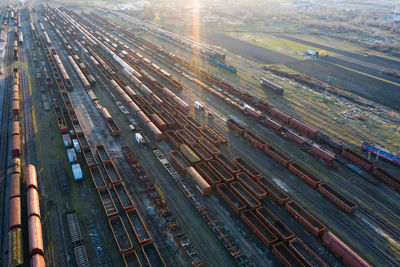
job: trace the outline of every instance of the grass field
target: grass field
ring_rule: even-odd
[[[304,51],[311,50],[319,51],[320,49],[295,42],[279,38],[274,36],[261,33],[254,33],[234,32],[229,32],[224,34],[250,43],[273,51],[284,54],[291,57],[302,60],[306,59],[302,54]],[[340,56],[339,54],[331,52],[327,52],[329,56]]]
[[[369,49],[356,43],[351,42],[344,40],[337,39],[330,37],[318,34],[305,33],[303,34],[291,34],[291,36],[296,38],[321,44],[322,45],[330,46],[339,49],[345,50],[349,52],[357,52],[384,57],[388,58],[392,60],[396,60],[400,62],[400,58],[393,57],[383,53]]]

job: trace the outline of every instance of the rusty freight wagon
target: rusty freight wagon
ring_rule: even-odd
[[[262,206],[262,207],[257,208],[255,212],[259,219],[265,224],[278,236],[281,241],[286,242],[294,238],[294,234],[292,230],[287,226],[274,214],[268,209],[266,207]]]
[[[110,227],[113,233],[114,238],[118,248],[121,254],[129,251],[132,250],[132,243],[129,236],[124,224],[120,216],[114,216],[108,219]]]
[[[213,159],[213,156],[210,154],[209,154],[207,150],[202,147],[202,146],[197,143],[194,144],[190,146],[190,147],[193,152],[198,156],[200,157],[202,161],[208,161]]]
[[[236,177],[239,182],[253,195],[258,199],[260,200],[266,197],[266,191],[255,181],[251,178],[245,173],[243,172],[239,172],[241,173],[236,174]]]
[[[338,206],[347,213],[349,214],[353,212],[354,212],[357,207],[357,205],[343,195],[327,184],[321,184],[317,187],[320,192],[331,200]]]
[[[9,209],[8,207],[9,213],[9,230],[11,230],[17,228],[21,228],[21,198],[19,197],[14,197],[9,200]]]
[[[134,209],[134,206],[129,194],[122,183],[118,184],[115,184],[113,185],[114,189],[115,192],[123,210],[125,211],[129,210]]]
[[[191,145],[195,143],[196,143],[196,141],[187,131],[183,129],[180,129],[176,131],[177,136],[181,138],[180,139],[184,141],[187,145]]]
[[[20,174],[18,173],[12,173],[10,177],[9,195],[9,197],[10,199],[16,197],[20,197],[21,195],[21,191],[20,187],[21,181]]]
[[[203,126],[196,120],[192,117],[191,116],[187,116],[186,119],[189,124],[198,130],[202,128]]]
[[[22,266],[24,259],[23,251],[22,238],[22,229],[20,228],[16,228],[11,230],[8,232],[8,266],[12,267],[17,266]],[[45,265],[43,260],[43,264],[39,267],[44,267]],[[34,258],[31,259],[31,260],[33,264]],[[42,256],[38,254],[35,255],[38,255],[42,257]],[[36,265],[31,264],[34,266]]]
[[[242,211],[240,216],[245,223],[260,239],[267,247],[271,247],[270,246],[278,241],[278,239],[274,233],[264,224],[262,222],[251,210],[247,209],[243,211]]]
[[[280,187],[276,185],[269,179],[265,177],[261,177],[257,179],[257,183],[266,191],[268,195],[280,205],[282,206],[287,202],[289,201],[289,197]]]
[[[39,200],[39,196],[38,191],[34,188],[29,188],[27,191],[27,209],[28,217],[35,215],[36,216],[40,218],[41,216],[40,211]]]
[[[289,124],[289,126],[300,131],[301,132],[312,138],[316,137],[318,134],[318,130],[315,129],[307,125],[302,122],[298,121],[297,119],[291,118]]]
[[[281,242],[272,246],[272,251],[274,254],[280,261],[285,267],[290,267],[294,266],[301,267],[305,267],[305,266],[300,260],[292,251]]]
[[[286,123],[289,123],[290,119],[291,121],[291,116],[287,114],[276,108],[271,108],[270,111],[271,115],[275,117],[279,120]]]
[[[245,127],[244,127],[232,119],[228,119],[226,122],[229,127],[237,133],[241,135],[243,135],[245,130]]]
[[[126,215],[129,221],[131,227],[134,233],[139,244],[142,245],[151,242],[151,238],[148,232],[147,228],[137,210],[133,209],[126,212]]]
[[[159,117],[167,124],[167,128],[170,128],[174,126],[175,125],[175,121],[171,116],[166,113],[164,113],[160,111],[158,114]]]
[[[102,174],[98,166],[94,166],[89,168],[90,174],[92,178],[94,184],[97,190],[102,189],[106,187],[106,184]]]
[[[234,176],[222,165],[217,161],[216,160],[212,160],[208,162],[210,169],[215,173],[221,178],[223,182],[228,183],[232,182],[234,180]]]
[[[105,212],[107,217],[110,217],[118,214],[118,211],[113,200],[108,188],[103,188],[105,189],[99,189],[98,192],[99,196],[103,206]]]
[[[107,126],[111,132],[113,136],[119,136],[120,134],[120,129],[119,127],[113,119],[106,108],[103,107],[101,111],[101,113],[104,118],[106,122]]]
[[[9,166],[11,170],[10,169],[10,174],[21,174],[21,160],[18,158],[12,158],[10,161],[10,166]]]
[[[261,149],[263,149],[268,145],[265,140],[264,140],[258,136],[251,132],[247,130],[245,130],[244,137],[249,141],[255,145],[257,147]]]
[[[181,171],[186,172],[186,168],[190,167],[191,165],[182,154],[178,151],[175,150],[170,152],[170,156],[171,158],[179,168]]]
[[[125,267],[141,267],[143,266],[141,263],[135,250],[133,250],[129,252],[123,254],[123,256]]]
[[[261,206],[261,202],[255,197],[238,182],[236,181],[230,184],[230,186],[233,192],[235,192],[244,202],[247,206],[248,207],[253,210]]]
[[[201,138],[197,140],[200,146],[201,146],[206,150],[212,155],[214,156],[222,152],[217,148],[210,142],[205,138]]]
[[[315,236],[319,236],[324,232],[326,228],[323,224],[307,211],[302,207],[294,201],[289,201],[291,202],[286,203],[286,208],[293,217],[302,224],[304,228],[310,232]]]
[[[159,129],[163,131],[166,130],[167,126],[167,123],[155,113],[154,113],[150,115],[151,119]]]
[[[179,114],[174,114],[176,115],[171,115],[174,119],[175,120],[175,124],[180,128],[184,128],[184,127],[189,124],[188,123],[185,119],[184,117]]]
[[[261,121],[261,124],[278,132],[280,132],[283,128],[283,126],[277,122],[269,118],[265,118],[265,119]]]
[[[187,132],[194,138],[197,140],[198,139],[202,137],[202,135],[196,128],[189,124],[184,127]]]
[[[21,154],[21,147],[20,136],[18,135],[12,135],[10,138],[10,148],[12,157],[19,157]]]
[[[77,138],[79,142],[79,144],[82,150],[89,148],[89,144],[86,138],[84,133],[83,132],[81,133],[76,134]]]
[[[391,187],[398,192],[400,192],[400,179],[397,177],[396,177],[390,173],[383,169],[378,167],[379,168],[374,168],[374,175],[379,179],[389,186]]]
[[[375,165],[374,163],[365,158],[361,155],[348,148],[344,148],[342,151],[342,155],[365,170],[368,171],[372,171]]]
[[[166,133],[167,138],[171,144],[172,144],[173,148],[178,149],[179,147],[183,142],[183,140],[177,135],[175,131],[167,130]]]
[[[323,243],[337,258],[341,259],[343,263],[347,266],[356,267],[369,267],[371,266],[349,247],[345,244],[336,236],[331,232],[325,232],[322,239]]]
[[[158,249],[155,244],[151,242],[152,243],[149,243],[142,245],[142,250],[145,258],[148,265],[149,266],[166,267],[166,265],[160,254]]]
[[[239,213],[246,208],[246,206],[244,202],[225,184],[219,184],[216,186],[218,194],[226,201],[226,202],[233,210],[234,212],[238,214]]]
[[[295,162],[294,162],[289,165],[289,170],[290,170],[301,178],[309,184],[314,187],[316,187],[322,182],[319,178],[303,167],[297,163]]]
[[[328,267],[329,265],[325,262],[309,247],[300,239],[299,238],[295,238],[289,241],[289,249],[308,267],[319,266],[324,267]]]
[[[217,174],[212,170],[211,170],[207,164],[203,162],[200,162],[195,165],[195,167],[196,169],[203,178],[207,181],[210,186],[215,187],[217,184],[221,182],[221,180]]]
[[[112,162],[107,162],[103,164],[105,171],[106,174],[111,184],[117,184],[122,182],[121,177],[119,173]]]
[[[111,161],[110,157],[108,153],[104,147],[103,145],[98,145],[100,146],[96,146],[96,150],[97,154],[99,157],[102,164],[106,163],[107,162],[111,162]]]
[[[82,151],[86,162],[89,168],[97,166],[97,163],[93,154],[90,148],[83,148]]]
[[[234,164],[237,166],[250,176],[251,178],[256,179],[262,176],[263,175],[250,164],[245,160],[241,158],[238,157],[233,160]]]
[[[307,140],[305,138],[290,130],[289,130],[285,133],[284,137],[287,139],[292,141],[296,143],[300,146],[303,146],[306,142]]]
[[[217,146],[221,144],[226,142],[226,139],[221,136],[220,134],[210,127],[206,125],[200,130],[200,131],[205,138],[210,141],[213,145]]]
[[[20,133],[20,125],[19,121],[13,121],[11,124],[11,135],[19,135]]]
[[[32,257],[35,253],[36,254],[44,255],[44,250],[42,234],[42,227],[40,218],[34,215],[28,218],[28,223],[29,243],[29,253]]]
[[[319,157],[326,161],[326,162],[331,163],[336,159],[336,158],[335,154],[315,144],[314,144],[311,146],[310,153]]]
[[[30,164],[26,167],[25,171],[26,183],[26,189],[33,188],[38,189],[38,186],[36,168],[31,164]]]
[[[280,163],[285,166],[289,166],[287,165],[292,162],[292,159],[287,155],[276,148],[270,145],[265,147],[265,152],[273,158]]]
[[[240,172],[242,170],[237,166],[229,159],[223,154],[222,153],[217,155],[216,154],[215,158],[219,163],[227,169],[230,173],[234,175]]]
[[[155,140],[159,141],[163,139],[163,135],[161,131],[158,128],[153,122],[148,122],[146,125],[148,130],[149,130],[152,136]]]

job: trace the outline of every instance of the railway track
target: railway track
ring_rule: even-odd
[[[367,187],[369,186],[362,186],[362,191],[358,194],[357,195],[359,200],[363,199],[367,196],[369,201],[367,202],[376,209],[381,211],[389,218],[393,221],[396,222],[400,223],[399,217],[394,213],[390,214],[391,211],[394,210],[400,206],[394,202],[394,205],[388,207],[384,207],[378,203],[385,203],[384,199],[379,196],[374,195],[370,188]],[[336,173],[332,174],[330,174],[331,178],[331,180],[337,180],[338,178],[345,182],[351,178],[347,176],[349,175],[344,176],[340,174]],[[319,166],[314,168],[316,168],[320,171],[326,172],[326,169],[321,167],[318,165]],[[187,98],[190,99],[193,103],[196,99],[197,101],[196,96]],[[343,188],[347,188],[350,186],[349,185],[348,183],[343,185],[347,186]],[[371,199],[370,196],[375,196],[375,197]],[[386,192],[384,196],[388,196]],[[226,130],[221,128],[220,128],[220,130]],[[348,192],[349,194],[354,192]],[[380,201],[375,201],[378,200]]]
[[[375,209],[380,210],[383,208],[380,206],[374,206],[374,203],[376,203],[376,199],[370,199],[369,204],[376,208]],[[342,183],[344,186],[348,186],[349,184],[347,183],[346,185],[346,177],[340,175],[340,179],[344,180],[342,182]],[[363,191],[364,195],[358,194],[358,197],[361,199],[365,197],[365,195],[367,195],[369,196],[371,192],[364,192]],[[386,216],[390,218],[395,221],[399,221],[398,220],[395,216],[394,218],[395,215],[386,214]],[[189,97],[186,99],[190,99],[194,101],[196,98]],[[332,179],[337,178],[338,175],[334,175],[337,177],[332,177]],[[384,259],[386,257],[387,262],[388,261],[387,257],[384,255],[383,254]],[[251,153],[250,150],[249,153]],[[388,211],[383,211],[386,212]]]
[[[369,247],[373,249],[376,249],[378,253],[380,253],[383,259],[388,263],[391,261],[391,257],[389,256],[373,245],[371,241],[366,240],[363,236],[359,235],[360,238],[370,243]],[[227,134],[226,129],[227,128],[221,127],[218,123],[218,127],[215,123],[214,127],[221,132]],[[243,154],[244,159],[249,157],[247,156],[252,154],[251,150],[247,150],[245,154]],[[344,224],[340,221],[331,216],[330,218],[332,221],[336,221],[338,225],[342,225]],[[301,195],[305,197],[306,195],[304,194],[300,194],[298,193],[302,192],[297,190],[296,195]],[[323,213],[324,209],[321,205],[320,205],[318,205],[318,207]],[[344,181],[349,179],[343,176],[340,176],[340,178],[344,180]],[[307,197],[310,201],[310,202],[314,202],[314,199],[310,198],[307,194]],[[291,181],[285,180],[286,184],[291,184]],[[276,175],[282,179],[282,174],[278,174]],[[188,99],[192,100],[193,101],[196,99],[194,98],[189,97]],[[259,167],[257,168],[262,170],[265,166],[264,164],[263,167]],[[381,207],[374,207],[378,210],[381,210]],[[371,203],[375,203],[374,198],[373,200],[372,198]],[[317,190],[312,194],[318,194]],[[343,186],[348,186],[348,184],[343,184]],[[352,229],[348,229],[348,231],[352,232]],[[254,162],[254,159],[252,159],[251,162]]]
[[[20,53],[21,75],[21,85],[23,93],[24,126],[25,149],[24,150],[25,160],[26,164],[33,164],[35,167],[37,162],[36,158],[36,154],[34,142],[34,130],[32,114],[33,114],[33,106],[31,97],[31,93],[29,89],[29,83],[28,79],[29,71],[29,65],[25,58],[27,58],[26,51],[26,47],[31,45],[25,39],[25,43]],[[23,30],[26,24],[26,20],[23,20]]]
[[[309,102],[304,104],[296,102],[290,98],[286,98],[287,101],[291,102],[291,106],[296,106],[298,110],[305,114],[314,121],[317,121],[322,128],[328,127],[330,128],[335,127],[335,132],[348,137],[351,138],[357,137],[360,141],[365,140],[370,140],[374,133],[363,128],[361,132],[359,127],[357,128],[353,127],[350,129],[343,128],[343,124],[335,121],[331,119],[331,115],[325,113],[324,110],[314,108]],[[257,78],[251,73],[245,70],[251,69],[258,68],[256,64],[247,63],[243,63],[235,59],[235,64],[241,67],[237,72],[244,75],[240,77],[239,85],[235,84],[236,87],[242,89],[242,91],[247,92],[249,91],[248,88],[257,87],[261,86],[257,82]],[[257,96],[264,100],[269,100],[265,96],[261,94],[257,94]],[[390,145],[389,143],[383,140],[380,140],[381,144]],[[289,81],[285,77],[280,79],[282,80]],[[184,57],[188,60],[190,60],[185,55]],[[257,76],[262,76],[261,74],[257,74]],[[280,77],[276,75],[272,76]]]
[[[396,215],[395,214],[391,215],[388,213],[395,207],[389,207],[389,210],[386,210],[386,208],[378,204],[376,204],[376,200],[377,198],[376,195],[374,199],[369,199],[369,204],[373,206],[375,205],[375,208],[384,212],[387,217],[391,218],[395,221],[396,221],[400,222]],[[359,195],[358,193],[358,197],[360,200],[366,196],[370,196],[373,195],[370,189],[369,190],[367,186],[364,186],[363,189]],[[344,181],[349,179],[348,175],[345,177],[341,175],[335,173],[335,175],[330,175],[332,180],[336,180],[340,177]],[[188,92],[187,91],[187,95],[191,95],[186,99],[188,99],[193,102],[197,99],[195,95]],[[321,167],[318,164],[318,167],[315,167],[320,171],[322,171],[326,172],[326,169]],[[347,183],[345,188],[348,188],[349,184],[348,185]],[[220,130],[225,131],[225,129],[220,128]],[[384,199],[380,199],[382,204],[383,200]],[[150,71],[148,70],[148,72],[152,72]]]
[[[146,211],[146,203],[144,203],[143,198],[138,194],[130,194],[131,198],[133,199],[135,204],[135,208],[141,211],[140,215],[142,216],[152,239],[158,246],[169,263],[168,266],[177,266],[176,260],[175,256],[172,256],[168,248],[168,245],[165,241],[165,233],[160,232],[157,226],[159,222],[153,219]],[[115,158],[114,156],[113,161],[121,175],[121,176],[125,178],[125,183],[129,185],[130,192],[137,191],[141,187],[141,193],[144,194],[144,190],[139,182],[137,177],[133,173],[131,167],[121,158]],[[144,199],[148,198],[146,196]]]
[[[290,191],[291,191],[293,195],[299,196],[300,199],[308,199],[309,203],[313,203],[313,206],[319,211],[315,214],[324,214],[329,216],[331,222],[336,222],[337,225],[343,225],[347,231],[352,232],[356,232],[355,230],[348,228],[348,226],[337,218],[327,213],[325,208],[317,201],[310,197],[310,195],[304,193],[303,190],[299,190],[295,185],[294,187],[292,182],[284,175],[275,171],[276,168],[273,166],[269,166],[271,171],[274,173],[274,177],[278,177],[284,181],[286,185],[290,187]],[[379,247],[375,246],[373,242],[366,240],[364,236],[358,235],[359,238],[371,244],[367,245],[372,248],[382,255],[386,262],[390,262],[392,257],[383,252]],[[244,151],[242,147],[237,153],[243,153],[242,157],[246,158],[253,152],[250,150],[245,150]],[[264,162],[261,168],[257,161],[257,169],[261,170],[265,169],[266,165]],[[391,216],[391,220],[395,222],[400,222],[396,217]],[[341,187],[348,187],[349,185],[343,182]],[[398,231],[392,230],[391,232],[398,236]],[[381,210],[381,207],[377,206],[374,206],[376,210]],[[347,181],[346,177],[338,177],[340,182],[340,178]],[[316,190],[313,194],[319,194]],[[375,214],[374,216],[377,218],[381,218]],[[371,204],[375,200],[371,199]],[[383,221],[382,218],[378,220]],[[254,159],[251,161],[254,162]]]
[[[390,224],[383,220],[379,217],[376,216],[376,213],[375,213],[370,210],[364,208],[360,208],[360,212],[365,216],[367,217],[373,222],[384,230],[389,234],[390,234],[393,239],[397,242],[400,242],[400,232],[394,230]]]
[[[9,158],[8,139],[9,130],[10,106],[10,89],[12,78],[12,63],[13,61],[11,49],[12,47],[11,35],[8,31],[7,45],[6,43],[5,50],[4,67],[3,67],[6,71],[3,70],[5,80],[3,89],[4,93],[3,106],[1,122],[1,138],[0,161],[0,173],[1,195],[1,200],[0,204],[1,210],[1,231],[0,240],[1,238],[0,247],[0,264],[6,261],[5,249],[7,240],[7,234],[8,226],[7,197],[8,196],[7,189],[7,174]],[[1,14],[3,14],[5,6],[8,1],[3,1],[2,4],[3,5]]]
[[[276,171],[270,164],[264,163],[264,168],[268,165],[270,173],[266,176],[273,177],[279,177],[279,179],[283,181],[288,188],[291,195],[298,196],[296,197],[303,200],[300,203],[306,202],[308,204],[313,203],[313,211],[310,213],[315,214],[324,214],[324,220],[328,220],[332,223],[339,226],[343,229],[346,229],[345,232],[352,236],[354,241],[355,240],[377,253],[377,255],[380,255],[381,261],[388,263],[392,261],[392,257],[382,250],[375,244],[374,240],[367,238],[364,234],[360,234],[364,228],[363,226],[358,226],[359,230],[351,228],[359,223],[355,224],[354,219],[350,217],[352,224],[350,225],[347,223],[342,221],[340,216],[338,217],[327,210],[321,202],[316,200],[302,190],[295,186],[293,186],[293,182],[285,176]],[[250,151],[241,151],[244,157]],[[254,164],[257,169],[260,169],[261,166]],[[318,215],[317,218],[322,217]]]
[[[343,123],[332,120],[332,115],[327,114],[323,109],[317,109],[309,103],[297,102],[289,97],[284,98],[291,103],[287,106],[295,107],[299,110],[309,118],[313,121],[318,123],[322,129],[325,127],[334,128],[336,132],[343,136],[343,135],[352,138],[356,137],[360,140],[364,140],[369,141],[373,143],[377,142],[371,140],[371,136],[374,136],[374,132],[368,130],[368,128],[353,127],[349,128],[347,127],[343,127]],[[258,88],[259,86],[256,80],[249,78],[253,76],[250,72],[245,70],[254,69],[251,63],[246,65],[235,60],[235,65],[240,65],[241,67],[237,72],[245,75],[240,77],[240,88],[244,91],[248,91],[248,88],[256,87],[255,86],[256,83]],[[383,145],[390,147],[392,145],[384,140],[380,139],[379,142]],[[269,100],[263,94],[257,95],[257,96],[264,100]],[[297,84],[298,87],[304,88],[304,86]],[[285,78],[280,78],[287,81],[289,80]],[[342,142],[344,140],[340,138]],[[349,143],[346,140],[345,143]],[[275,75],[273,76],[280,77]]]
[[[93,141],[94,138],[96,144],[97,142],[98,144],[103,143],[98,137],[97,135],[93,135],[89,138],[87,139]],[[163,241],[159,238],[161,234],[158,231],[154,232],[154,236],[159,237],[155,239],[155,243],[162,243]],[[174,261],[175,261],[174,257],[171,256],[173,255],[167,255],[167,259],[170,260],[171,266],[175,265]],[[61,44],[58,42],[54,42],[53,46],[56,46],[59,51],[63,51],[63,49],[61,49]],[[81,98],[83,103],[86,107],[92,104],[88,102],[86,98]],[[77,79],[75,75],[71,75],[74,77],[74,83],[77,84],[81,84],[81,81]],[[71,67],[67,64],[65,64],[66,68],[67,69],[69,73],[75,73],[68,67]],[[58,39],[53,33],[51,36],[53,40],[54,40]],[[106,85],[104,88],[110,92],[108,93],[111,93]],[[116,99],[112,94],[111,96],[115,101]],[[63,57],[62,53],[59,53],[60,57]],[[47,32],[52,33],[52,30]],[[94,72],[97,77],[97,72]],[[152,223],[154,223],[154,220],[152,220]]]

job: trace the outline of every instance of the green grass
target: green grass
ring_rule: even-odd
[[[283,39],[270,35],[259,33],[254,33],[230,32],[224,34],[247,42],[270,50],[292,57],[297,59],[304,60],[305,58],[301,53],[308,50],[312,50],[319,51],[320,49],[310,46],[305,45],[300,43]],[[329,56],[340,56],[339,54],[331,52],[327,52]]]
[[[300,39],[307,41],[314,42],[319,44],[324,45],[338,49],[344,50],[348,52],[354,52],[365,53],[370,55],[374,55],[391,59],[392,60],[396,60],[400,62],[400,59],[378,51],[372,50],[358,44],[359,43],[354,43],[349,41],[337,39],[332,37],[325,36],[320,34],[315,34],[305,33],[303,34],[291,34],[291,36]]]

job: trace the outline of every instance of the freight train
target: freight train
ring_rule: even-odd
[[[262,86],[273,90],[279,94],[283,94],[284,92],[284,88],[280,86],[265,78],[260,78],[260,83]]]
[[[23,33],[21,32],[19,32],[19,35],[18,40],[20,45],[23,45]]]
[[[254,199],[249,198],[249,191],[243,187],[238,186],[237,183],[232,186],[227,187],[220,186],[222,194],[224,194],[226,199],[230,199],[232,197],[236,194],[240,194],[235,198],[235,203],[231,203],[233,208],[238,209],[237,203],[242,203],[243,209],[238,211],[242,211],[242,216],[245,217],[250,227],[256,229],[254,230],[259,236],[260,232],[259,228],[265,230],[261,235],[263,239],[261,240],[265,240],[271,244],[274,243],[275,238],[268,238],[272,236],[265,235],[266,231],[266,227],[261,225],[258,221],[261,221],[250,214],[251,211],[246,211],[246,213],[243,212],[247,205],[252,206],[254,209],[257,205]],[[214,161],[211,165],[213,169],[210,168],[217,176],[222,174],[223,178],[219,180],[229,183],[234,180],[228,179],[226,175],[230,172],[224,167],[220,162]],[[258,178],[258,173],[249,166],[243,160],[237,159],[235,162],[239,168],[243,168],[244,173],[247,175],[251,175]],[[274,245],[275,252],[282,262],[287,259],[282,260],[278,255],[287,255],[288,250],[286,249],[284,245],[278,243]],[[309,136],[315,134],[307,127],[302,127],[305,125],[299,124],[294,118],[291,126],[297,129],[302,131],[306,131]],[[252,113],[254,117],[258,119],[262,119],[262,115],[261,117],[259,112],[251,112],[257,110],[251,110],[251,107],[247,107],[243,110],[247,110],[248,113]],[[247,139],[255,141],[260,145],[265,146],[261,141],[252,134],[247,134]],[[182,138],[177,135],[178,139],[181,138],[182,142],[189,142],[191,147],[193,147],[193,142],[188,141],[190,140],[189,136],[194,137],[190,134],[187,134],[187,136],[183,138],[186,141],[182,141]],[[174,110],[174,114],[177,116],[181,116],[179,111],[175,110],[173,106],[167,108]],[[302,212],[297,205],[291,205],[292,209],[296,208],[296,212]],[[290,123],[291,119],[290,115],[286,123]],[[165,105],[168,106],[170,102],[165,100]],[[203,180],[205,181],[208,180],[204,177],[210,176],[209,173],[208,176],[204,175]],[[200,163],[195,163],[196,167],[200,165],[201,161]],[[350,249],[349,254],[355,254]],[[290,198],[285,198],[287,203]],[[261,177],[256,180],[260,180],[265,177]],[[265,182],[263,182],[262,185],[265,185]],[[202,175],[199,171],[199,175]],[[227,202],[232,200],[226,200]],[[282,194],[279,198],[283,196]],[[190,131],[192,134],[194,133]],[[296,259],[292,257],[292,255],[291,258]],[[216,170],[217,172],[213,171]],[[201,159],[203,161],[205,160]]]
[[[394,153],[384,148],[371,145],[368,143],[364,141],[361,145],[361,149],[364,151],[370,152],[378,157],[381,157],[397,165],[400,165],[400,158]]]
[[[148,23],[135,18],[130,17],[129,20],[139,27],[152,31],[155,34],[162,36],[166,39],[170,40],[172,42],[176,45],[186,49],[190,49],[198,53],[200,52],[212,58],[219,59],[225,59],[225,54],[215,50],[205,45],[183,37],[171,32],[161,28],[162,27],[153,23]],[[89,15],[86,12],[85,14]]]
[[[23,195],[21,192],[21,140],[20,123],[18,114],[20,113],[19,104],[19,87],[20,81],[18,69],[15,69],[13,75],[11,102],[11,111],[13,115],[13,120],[11,126],[10,149],[11,153],[10,176],[9,199],[9,223],[8,242],[9,246],[8,261],[8,266],[19,266],[23,264],[22,239],[22,227],[23,223],[21,219],[26,217],[21,215],[21,204]],[[37,266],[44,267],[45,265],[43,240],[39,200],[37,176],[35,167],[30,164],[25,167],[26,190],[27,216],[29,251],[29,255],[31,266]]]
[[[225,58],[225,54],[212,49],[204,45],[182,37],[153,25],[154,24],[148,24],[144,22],[140,21],[141,22],[134,22],[139,26],[150,30],[156,37],[166,41],[176,46],[196,55],[200,55],[201,58],[209,61],[214,64],[234,73],[237,72],[236,68],[225,63],[223,61]]]
[[[158,48],[150,43],[134,36],[130,32],[120,29],[124,33],[147,46],[157,54],[161,54],[172,60],[176,63],[179,63],[186,67],[203,78],[215,84],[230,94],[235,96],[247,102],[251,103],[262,111],[268,112],[274,117],[283,122],[288,124],[293,128],[312,138],[316,141],[326,144],[334,150],[341,153],[343,149],[343,145],[337,141],[325,135],[292,117],[276,108],[271,107],[270,103],[266,103],[236,89],[232,86],[216,77],[199,69],[180,58],[162,49]],[[226,95],[222,94],[218,91],[203,83],[196,79],[192,80],[198,83],[208,90],[224,99],[236,107],[257,119],[264,125],[280,131],[286,128],[282,126],[282,125],[266,117],[259,111],[248,105],[242,106],[232,100],[228,101]],[[333,153],[320,146],[314,144],[309,149],[310,153],[315,155],[323,159],[328,162],[333,162],[336,157]],[[301,146],[308,143],[307,139],[292,131],[287,130],[285,136],[285,137],[296,142]],[[349,156],[353,154],[344,152],[342,153],[351,161],[362,165],[362,167],[371,170],[369,163],[365,164],[365,160],[358,160],[358,156]],[[150,80],[156,85],[158,85],[157,81],[147,76],[146,79]],[[144,57],[136,53],[137,59],[140,59]],[[116,42],[121,44],[120,40]],[[390,177],[384,180],[391,179]]]

